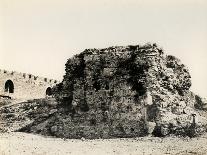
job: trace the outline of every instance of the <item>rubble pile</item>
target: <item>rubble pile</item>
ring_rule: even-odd
[[[165,55],[162,49],[155,44],[144,44],[146,45],[110,47],[103,49],[87,49],[81,53],[69,59],[65,66],[66,73],[62,83],[58,84],[53,90],[57,99],[61,105],[56,113],[45,120],[43,129],[38,133],[67,138],[100,138],[123,137],[129,137],[144,136],[148,134],[153,134],[157,136],[165,136],[171,134],[183,135],[184,134],[190,136],[204,132],[207,124],[206,118],[201,116],[194,106],[197,101],[195,95],[190,91],[191,83],[189,71],[181,61],[173,56]],[[35,128],[40,124],[37,123],[26,130],[29,132],[36,132]]]
[[[11,99],[3,98],[0,97],[0,107],[5,106],[3,105],[11,104],[12,100],[11,102]]]
[[[15,131],[26,130],[28,126],[30,127],[34,125],[39,124],[47,119],[56,112],[57,112],[57,104],[55,100],[49,99],[37,99],[33,100],[30,100],[23,102],[7,105],[4,106],[0,108],[0,132],[10,132]],[[36,127],[35,130],[37,132],[43,127],[39,128]],[[14,102],[16,100],[10,100],[10,102]]]

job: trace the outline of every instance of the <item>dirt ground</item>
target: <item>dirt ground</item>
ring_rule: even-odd
[[[38,135],[29,134],[16,132],[10,133],[0,133],[0,155],[54,155],[63,155],[67,154],[80,155],[103,155],[107,154],[118,155],[162,155],[166,154],[173,155],[207,155],[207,134],[201,137],[197,138],[184,138],[172,137],[162,138],[150,137],[132,138],[128,139],[124,138],[120,139],[98,139],[94,140],[76,139],[62,139],[49,137],[45,137]]]

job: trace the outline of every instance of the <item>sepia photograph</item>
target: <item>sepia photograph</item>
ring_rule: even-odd
[[[207,155],[207,0],[202,0],[0,0],[0,155]]]

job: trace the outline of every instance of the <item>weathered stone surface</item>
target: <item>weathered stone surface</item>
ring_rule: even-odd
[[[148,122],[148,134],[151,135],[152,135],[153,132],[155,128],[156,124],[155,122]]]
[[[47,121],[48,117],[50,117],[56,113],[57,111],[57,106],[56,108],[57,102],[50,98],[47,99],[37,99],[23,102],[15,104],[11,104],[0,107],[0,132],[21,131],[27,131],[39,133],[44,131],[47,127],[49,121]],[[10,101],[13,103],[14,99]]]

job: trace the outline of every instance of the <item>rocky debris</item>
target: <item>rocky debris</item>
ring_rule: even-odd
[[[20,102],[20,103],[6,105],[0,108],[0,131],[2,132],[6,132],[17,131],[28,126],[30,126],[35,122],[37,121],[40,122],[46,119],[50,116],[54,114],[57,110],[56,108],[56,104],[55,100],[49,99],[37,99],[33,100],[29,100],[24,102]],[[15,102],[15,99],[14,101],[10,101],[11,103]]]
[[[195,103],[195,108],[202,110],[203,110],[207,111],[207,99],[201,97],[197,95],[195,95],[195,97],[196,103],[195,101],[196,105]]]
[[[12,100],[7,98],[1,98],[0,96],[0,107],[4,106],[5,105],[11,104],[12,102]]]

